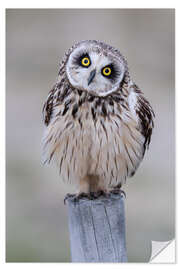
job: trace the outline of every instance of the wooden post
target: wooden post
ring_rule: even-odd
[[[124,201],[124,196],[121,194],[112,194],[108,197],[101,196],[97,199],[92,200],[85,198],[81,199],[77,202],[73,200],[73,197],[69,197],[67,200],[69,221],[70,243],[71,249],[71,254],[72,262],[127,262],[127,257],[125,237],[125,224]]]

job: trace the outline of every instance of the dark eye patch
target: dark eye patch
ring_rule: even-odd
[[[90,62],[90,63],[87,67],[89,67],[91,65],[91,60],[88,53],[84,53],[80,55],[76,55],[78,56],[74,57],[74,61],[73,61],[75,65],[76,65],[80,66],[85,67],[85,66],[82,65],[82,59],[84,58],[88,58]]]
[[[112,63],[102,68],[101,71],[102,76],[107,78],[108,79],[112,80],[113,82],[117,80],[116,79],[120,74],[120,72],[118,68]],[[111,70],[111,74],[108,76],[104,76],[103,71],[105,68],[110,68]]]

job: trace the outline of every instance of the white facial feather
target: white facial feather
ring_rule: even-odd
[[[136,104],[137,106],[137,94],[133,91],[131,89],[129,96],[128,95],[128,100],[130,111],[131,111],[133,115],[136,119],[137,121],[137,117],[138,119],[135,109]]]
[[[68,61],[66,68],[67,75],[70,82],[73,86],[79,89],[84,90],[97,96],[106,96],[111,93],[117,90],[124,76],[125,68],[123,64],[118,57],[109,52],[109,54],[105,55],[90,44],[86,46],[83,44],[76,48],[71,54]],[[113,64],[116,70],[116,76],[113,80],[102,75],[102,69],[111,64]],[[90,59],[91,63],[89,67],[83,67],[80,65],[75,64],[74,58],[75,59],[84,54],[88,54]],[[88,85],[88,79],[92,70],[96,70],[96,74],[91,84]]]

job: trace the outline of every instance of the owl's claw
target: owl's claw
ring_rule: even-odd
[[[98,199],[99,197],[103,196],[107,198],[110,196],[110,193],[108,193],[102,190],[100,190],[96,192],[85,193],[83,192],[76,195],[74,194],[69,194],[69,193],[65,196],[64,200],[64,204],[66,204],[66,200],[70,198],[75,202],[77,202],[81,199],[86,198],[90,200]]]
[[[115,188],[110,191],[111,192],[106,192],[102,190],[100,190],[96,192],[85,193],[83,192],[76,195],[74,194],[67,194],[64,199],[64,204],[65,204],[67,199],[71,198],[74,202],[78,202],[81,199],[86,198],[90,200],[98,199],[98,198],[102,196],[107,198],[112,194],[118,195],[119,194],[123,194],[126,199],[126,193],[122,190],[119,188],[115,187]]]
[[[87,193],[81,192],[83,193],[79,193],[79,194],[75,196],[74,201],[77,202],[81,199],[86,198],[91,199],[91,197],[89,193]]]
[[[75,194],[73,194],[67,193],[64,199],[64,206],[66,204],[66,200],[75,196]]]
[[[96,192],[92,192],[92,195],[94,199],[96,199],[102,196],[107,197],[109,197],[109,194],[103,190],[100,190]]]
[[[85,198],[92,199],[93,199],[92,195],[90,193],[86,193],[82,192],[78,194],[68,194],[65,196],[64,203],[65,204],[67,199],[71,198],[72,201],[77,202],[81,199]]]
[[[109,195],[109,194],[102,190],[99,190],[101,191],[86,193],[79,193],[79,194],[75,196],[74,201],[76,202],[80,200],[81,199],[86,198],[90,200],[98,199],[100,196],[108,197]]]
[[[116,195],[119,194],[123,194],[126,199],[126,195],[125,191],[124,191],[119,188],[115,188],[113,189],[109,192]]]

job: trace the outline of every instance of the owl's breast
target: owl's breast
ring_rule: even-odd
[[[76,152],[81,161],[82,166],[87,169],[87,174],[97,174],[107,179],[111,182],[118,181],[125,182],[126,177],[132,175],[135,171],[143,157],[143,150],[144,138],[138,128],[137,120],[131,112],[124,107],[114,106],[108,103],[101,103],[98,107],[95,102],[87,102],[78,109],[75,116],[69,118],[74,122],[74,127],[72,133],[73,135],[71,140],[72,146],[76,145]]]
[[[135,171],[143,157],[143,147],[144,139],[139,130],[137,121],[128,109],[113,103],[113,101],[106,101],[102,99],[97,99],[93,98],[79,104],[76,99],[75,102],[63,104],[54,108],[53,114],[53,118],[50,124],[47,128],[45,139],[46,140],[45,145],[48,149],[49,160],[54,157],[60,169],[60,173],[66,178],[71,179],[76,178],[80,178],[87,174],[98,175],[103,178],[111,184],[119,181],[122,183],[125,181],[126,177],[131,175]]]

